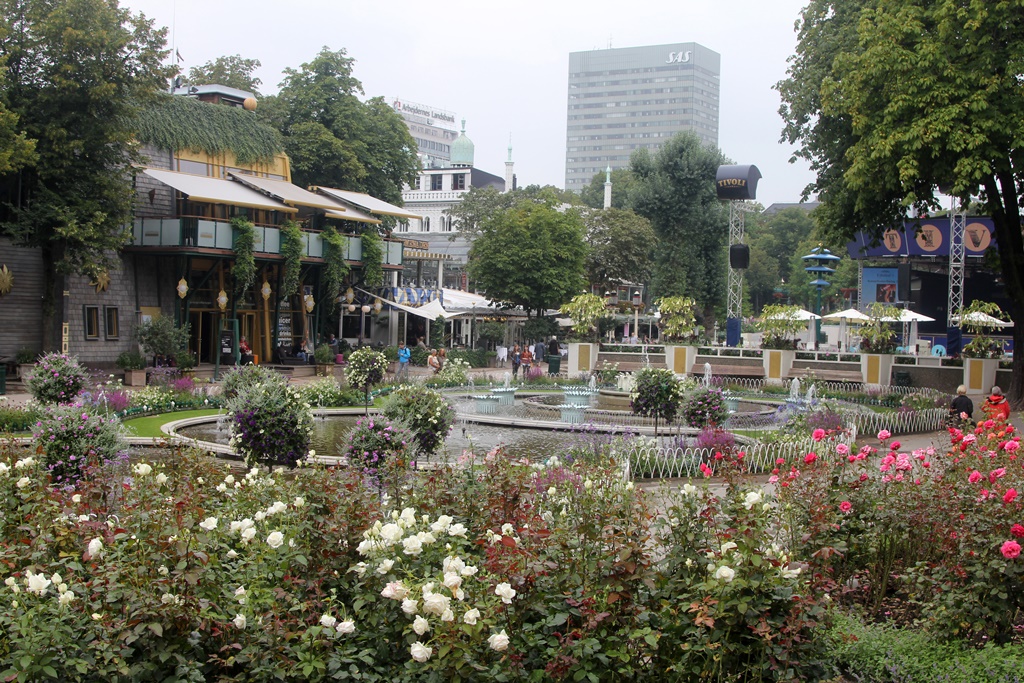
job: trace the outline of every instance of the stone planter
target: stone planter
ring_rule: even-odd
[[[771,383],[781,383],[789,374],[795,360],[796,350],[763,349],[762,359],[766,380]]]
[[[124,383],[126,386],[137,387],[145,386],[147,382],[147,371],[144,369],[128,369],[124,371]]]
[[[697,350],[697,346],[687,346],[665,345],[666,367],[679,376],[687,376],[696,362]]]
[[[474,399],[475,411],[478,414],[486,414],[491,415],[496,414],[498,405],[500,400],[498,396],[490,395],[476,395],[472,397]]]
[[[24,383],[28,378],[35,366],[35,363],[29,363],[25,364],[18,364],[18,376],[20,380]]]
[[[317,363],[316,366],[316,375],[322,377],[333,377],[334,375],[335,364],[321,364]]]
[[[891,372],[894,361],[894,354],[886,354],[861,353],[861,367],[862,379],[865,384],[887,386],[891,385]]]
[[[584,406],[564,404],[559,406],[560,412],[560,418],[562,422],[573,424],[582,424],[584,421],[585,412],[586,408]]]
[[[570,343],[566,369],[567,373],[570,378],[580,374],[592,371],[596,365],[598,354],[600,347],[598,344],[586,343]]]
[[[963,383],[967,388],[968,394],[987,394],[996,382],[996,375],[999,365],[999,359],[989,358],[963,358]]]

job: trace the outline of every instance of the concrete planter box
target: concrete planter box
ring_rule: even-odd
[[[665,354],[666,366],[676,374],[683,376],[687,376],[696,362],[697,354],[697,346],[684,346],[666,345],[665,350]]]
[[[967,388],[968,394],[975,395],[986,395],[996,383],[996,375],[999,365],[999,359],[964,358],[963,373],[963,383]]]
[[[598,354],[600,347],[598,344],[586,343],[570,343],[567,361],[566,371],[570,378],[580,374],[592,371],[596,365]]]
[[[781,383],[790,373],[796,357],[796,350],[764,349],[762,359],[766,381],[773,383]]]
[[[864,383],[870,385],[878,385],[887,386],[891,384],[891,372],[895,356],[892,354],[883,354],[861,353],[861,370]]]
[[[316,364],[316,372],[317,376],[324,377],[330,377],[334,376],[335,364]]]

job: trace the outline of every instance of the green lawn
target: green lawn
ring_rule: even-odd
[[[130,431],[131,435],[139,437],[154,437],[158,438],[164,436],[161,426],[169,422],[194,417],[215,416],[223,411],[216,409],[201,409],[168,413],[164,413],[128,420],[124,424]]]

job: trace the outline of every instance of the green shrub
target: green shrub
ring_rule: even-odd
[[[88,381],[87,372],[79,363],[76,357],[55,353],[43,355],[36,363],[27,381],[27,387],[32,396],[39,402],[44,404],[71,403],[87,385]]]
[[[333,349],[328,344],[321,344],[314,350],[314,359],[317,364],[324,365],[334,365],[336,360],[336,355]]]
[[[146,359],[137,351],[134,350],[130,351],[124,351],[119,354],[115,362],[118,368],[125,370],[140,370],[146,368]]]
[[[874,683],[897,683],[923,681],[941,681],[951,683],[975,683],[982,681],[989,683],[1017,683],[1024,668],[1024,647],[1018,644],[1001,646],[990,643],[979,650],[964,642],[940,643],[925,632],[899,629],[884,625],[867,625],[847,614],[838,614],[827,634],[828,656],[837,672],[854,676],[859,680]]]
[[[465,386],[468,382],[468,371],[470,367],[468,363],[462,359],[449,357],[444,363],[440,372],[437,373],[432,380],[432,384],[442,387],[452,387]]]
[[[341,391],[340,384],[332,377],[323,377],[312,381],[302,386],[299,390],[304,400],[314,407],[331,407],[340,405],[339,398]]]
[[[235,366],[225,373],[222,382],[222,395],[225,400],[233,399],[242,390],[260,384],[278,385],[284,388],[287,384],[287,378],[275,371],[256,365]]]
[[[482,349],[468,350],[453,350],[448,353],[448,360],[457,358],[466,362],[473,368],[484,368],[489,367],[491,359],[496,358],[496,353]]]
[[[39,409],[32,405],[17,406],[0,401],[0,434],[23,432],[31,431],[40,414]]]
[[[635,380],[631,398],[631,408],[634,414],[655,418],[656,424],[660,420],[671,422],[677,414],[683,395],[681,385],[672,371],[664,368],[645,368],[635,373]]]
[[[29,364],[34,362],[39,355],[37,351],[27,347],[19,348],[15,355],[15,362],[19,364]]]
[[[403,385],[389,394],[380,412],[390,419],[404,424],[412,433],[417,451],[420,455],[427,457],[436,452],[443,444],[455,421],[456,412],[445,398],[437,391],[416,385]]]
[[[723,423],[728,416],[728,412],[722,392],[716,388],[699,388],[691,393],[684,401],[682,409],[683,417],[687,425],[694,427],[703,427],[709,425],[717,425]]]

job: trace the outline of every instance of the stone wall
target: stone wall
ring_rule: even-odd
[[[10,292],[0,297],[0,357],[13,357],[19,349],[29,348],[37,352],[42,349],[43,314],[41,305],[43,293],[44,271],[40,250],[16,247],[6,238],[0,238],[0,266],[6,265],[13,279],[13,286]]]

